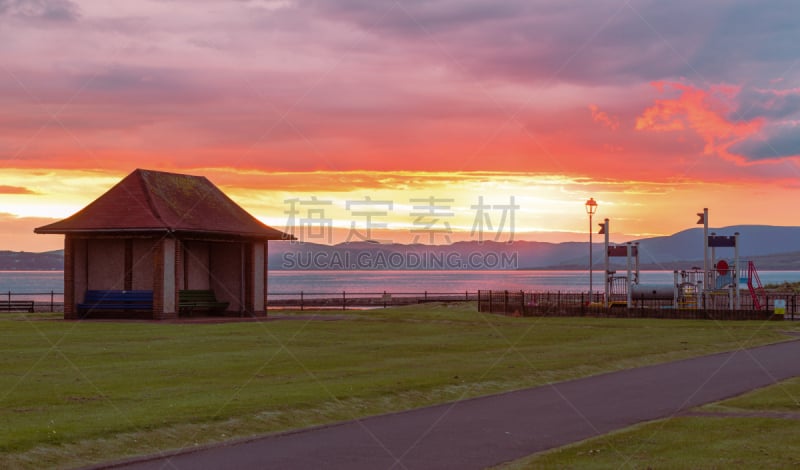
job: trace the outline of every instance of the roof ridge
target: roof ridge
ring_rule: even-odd
[[[138,175],[140,184],[141,184],[145,199],[151,212],[158,221],[168,230],[172,232],[173,228],[168,226],[160,213],[156,207],[152,198],[150,183],[144,175],[150,171],[137,168],[135,171]]]

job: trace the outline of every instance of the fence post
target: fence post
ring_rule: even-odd
[[[342,293],[342,301],[343,299],[342,309],[343,311],[346,310],[346,294],[344,290]]]
[[[584,294],[585,293],[581,292],[581,297],[580,308],[581,316],[584,316],[585,312],[586,305],[584,299]]]
[[[506,289],[504,292],[504,308],[503,312],[506,314],[509,313],[508,310],[508,292]]]
[[[53,312],[54,310],[54,292],[55,291],[51,290],[50,297],[50,312]]]
[[[304,294],[302,290],[300,293],[300,306],[302,312],[304,309]]]
[[[493,313],[493,301],[492,290],[489,290],[489,313]]]
[[[385,290],[383,293],[383,307],[386,308],[387,306],[387,301],[386,303],[387,296],[386,298],[387,293]]]
[[[521,316],[525,316],[525,297],[524,290],[520,290],[520,314]]]

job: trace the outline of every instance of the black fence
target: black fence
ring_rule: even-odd
[[[267,293],[267,308],[298,308],[302,310],[306,308],[324,308],[345,310],[349,308],[383,308],[434,302],[462,302],[477,301],[479,292],[430,292],[426,291],[418,292],[392,292],[388,291],[376,292],[310,292],[301,291],[297,292],[285,292]]]
[[[478,297],[477,291],[451,292],[392,292],[388,291],[376,292],[311,292],[300,291],[296,292],[279,292],[267,294],[267,308],[291,308],[303,310],[307,308],[324,309],[380,308],[436,302],[459,302],[476,301]],[[51,291],[44,293],[26,293],[4,292],[0,294],[0,312],[24,312],[30,310],[29,305],[36,311],[45,312],[45,311],[58,312],[63,311],[63,293]]]
[[[480,290],[478,294],[478,308],[480,312],[505,314],[519,316],[581,316],[700,319],[773,319],[775,300],[783,300],[785,304],[785,315],[777,315],[775,319],[783,318],[792,320],[799,319],[798,308],[800,301],[800,294],[766,292],[759,297],[762,308],[757,311],[753,306],[752,298],[748,292],[741,292],[741,309],[731,309],[729,296],[719,296],[709,295],[708,307],[703,309],[684,305],[674,309],[673,300],[640,298],[633,298],[631,308],[627,308],[627,302],[613,303],[611,307],[606,307],[603,301],[603,293],[587,293],[547,292],[538,293],[519,291],[502,291]]]
[[[672,300],[634,298],[630,310],[623,304],[607,308],[603,306],[603,292],[596,292],[590,296],[588,292],[536,292],[479,290],[459,292],[392,292],[388,291],[372,292],[307,292],[303,291],[267,293],[267,308],[320,309],[382,308],[436,302],[477,302],[479,311],[487,313],[498,313],[525,316],[547,315],[552,316],[599,316],[677,318],[712,318],[724,315],[734,318],[762,318],[771,316],[777,299],[784,302],[786,319],[800,319],[800,294],[768,292],[758,298],[763,309],[754,310],[752,298],[747,290],[740,293],[741,309],[735,310],[728,308],[729,300],[728,296],[710,295],[707,309],[690,308],[683,305],[675,310]],[[29,311],[28,304],[37,312],[63,312],[63,293],[54,291],[46,292],[18,293],[9,291],[0,293],[0,312]]]
[[[33,310],[39,312],[52,312],[63,311],[63,293],[54,291],[44,292],[16,293],[16,292],[7,291],[0,293],[0,312],[28,311]]]

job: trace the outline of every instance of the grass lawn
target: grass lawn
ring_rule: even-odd
[[[3,314],[0,318],[0,457],[5,468],[71,467],[123,457],[383,413],[621,369],[788,339],[781,331],[799,327],[788,323],[569,318],[512,318],[481,314],[470,303],[450,306],[432,304],[382,310],[304,313],[294,320],[253,323],[196,324],[163,324],[151,322],[64,322],[56,315]],[[342,314],[347,318],[337,321],[318,321]]]
[[[647,423],[544,453],[537,454],[500,467],[506,470],[517,469],[615,469],[626,468],[713,469],[752,468],[789,469],[800,468],[800,455],[797,451],[798,432],[800,428],[800,379],[796,378],[731,399],[707,405],[696,410],[700,414],[709,412],[711,416],[683,416]]]

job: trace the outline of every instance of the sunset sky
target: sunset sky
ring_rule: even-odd
[[[610,217],[615,239],[669,234],[695,226],[697,212],[708,206],[713,227],[738,224],[799,225],[795,201],[800,200],[800,2],[658,1],[416,0],[138,0],[134,2],[60,0],[0,0],[0,249],[40,251],[63,247],[62,237],[33,235],[32,228],[73,214],[136,168],[204,175],[265,223],[284,230],[295,203],[301,217],[330,219],[334,242],[343,241],[352,225],[365,232],[365,207],[374,212],[375,238],[407,242],[416,234],[421,242],[473,239],[476,219],[493,224],[483,239],[510,239],[509,219],[499,231],[504,205],[515,204],[513,238],[546,241],[587,240],[588,221],[583,204],[591,196],[600,203],[595,223]],[[421,213],[432,197],[438,216],[424,217]],[[357,203],[368,197],[384,205]],[[423,232],[432,220],[438,232]],[[478,213],[479,197],[489,211]]]

